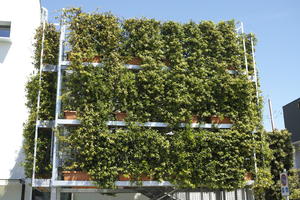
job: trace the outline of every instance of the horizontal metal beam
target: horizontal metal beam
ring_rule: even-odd
[[[249,75],[248,78],[250,81],[255,82],[256,82],[256,79],[254,75]]]
[[[137,191],[136,190],[128,189],[99,189],[83,188],[85,189],[77,188],[62,188],[60,191],[63,193],[105,193],[103,194],[108,193],[137,193]]]
[[[234,125],[232,124],[216,124],[204,123],[206,124],[200,123],[192,123],[190,124],[191,128],[201,128],[208,129],[215,128],[224,129],[228,129],[232,127]],[[137,125],[144,127],[163,128],[167,127],[170,125],[168,123],[160,122],[154,122],[138,123],[137,121]],[[58,119],[57,121],[59,125],[80,125],[80,120],[59,119]],[[54,121],[39,121],[38,124],[39,128],[52,128],[54,125]],[[107,126],[112,126],[123,127],[127,126],[127,123],[124,121],[107,121]],[[189,124],[185,123],[178,123],[179,127],[185,127]]]
[[[254,184],[254,180],[248,180],[245,185],[248,186],[253,185]]]
[[[34,179],[34,181],[32,183],[32,187],[50,187],[51,179]]]
[[[39,123],[36,125],[40,128],[53,128],[54,126],[54,120],[40,120],[36,123]]]
[[[53,72],[57,72],[57,67],[56,65],[52,65],[48,64],[43,67],[43,71]],[[105,65],[102,63],[97,63],[87,62],[83,62],[82,65],[87,66],[99,67],[103,67]],[[128,69],[133,69],[138,70],[143,68],[139,65],[125,64],[124,67]],[[71,63],[70,61],[62,61],[62,70],[66,70]],[[235,74],[239,74],[238,70],[227,70],[226,69],[227,73],[234,75]],[[170,69],[172,68],[164,65],[163,70]],[[249,76],[249,80],[250,78],[252,76]],[[241,74],[245,74],[247,73],[243,73]]]
[[[50,187],[51,185],[54,187],[81,187],[81,186],[85,187],[89,187],[96,186],[94,181],[71,181],[57,180],[51,183],[51,179],[35,179],[35,180],[33,183],[33,187]],[[169,187],[173,186],[170,182],[166,181],[144,181],[137,183],[138,182],[126,181],[116,181],[115,184],[118,187],[165,187]]]
[[[57,67],[56,65],[52,65],[48,64],[44,66],[43,69],[44,72],[57,72]],[[94,67],[102,67],[104,66],[103,63],[97,63],[85,62],[81,64],[85,66],[90,66],[90,65]],[[124,67],[128,69],[140,69],[142,68],[138,65],[125,64]],[[60,69],[65,70],[66,70],[70,64],[72,62],[68,61],[63,61],[62,64],[62,68]]]
[[[144,181],[137,183],[138,182],[126,181],[116,181],[115,184],[118,187],[129,187],[136,188],[140,189],[150,187],[174,187],[174,185],[167,181]],[[52,181],[52,186],[57,187],[96,187],[95,183],[92,181],[71,181],[57,180],[53,182]],[[36,179],[33,183],[32,187],[50,187],[51,185],[51,179]],[[124,188],[124,190],[119,188],[118,189],[112,189],[82,188],[77,188],[79,189],[83,189],[87,191],[88,193],[89,189],[91,191],[102,190],[102,192],[113,193],[114,190],[115,190],[116,193],[121,192],[126,192]],[[251,181],[247,181],[245,185],[247,186],[252,185],[254,184],[254,180],[249,180]],[[188,189],[188,191],[193,191],[204,190],[199,188],[200,189]],[[126,191],[129,192],[131,191]]]

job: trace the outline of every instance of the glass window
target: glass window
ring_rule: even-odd
[[[11,22],[9,21],[0,21],[0,37],[8,38],[10,37],[11,27]]]
[[[10,25],[0,25],[0,37],[10,37]]]

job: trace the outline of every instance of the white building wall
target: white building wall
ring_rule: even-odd
[[[32,58],[33,54],[33,39],[35,30],[40,23],[40,0],[28,0],[24,1],[20,0],[0,0],[0,22],[7,21],[11,22],[10,43],[0,38],[0,112],[0,156],[1,160],[0,169],[0,179],[19,179],[24,178],[24,171],[20,164],[24,158],[22,151],[22,145],[23,139],[22,135],[23,129],[23,124],[26,120],[28,114],[25,105],[25,84],[28,76],[33,70]],[[0,199],[3,192],[2,190],[0,193]]]
[[[21,198],[22,192],[21,194],[22,189],[22,185],[20,184],[13,183],[9,183],[4,187],[0,187],[0,199],[7,200],[20,200]]]

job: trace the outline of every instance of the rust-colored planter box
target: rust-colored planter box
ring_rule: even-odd
[[[91,59],[85,59],[87,58],[83,59],[83,62],[89,62],[96,63],[100,63],[101,61],[101,56],[95,56]]]
[[[64,118],[67,119],[77,119],[77,112],[75,111],[71,111],[68,110],[64,111]]]
[[[127,61],[127,64],[136,65],[141,65],[142,64],[142,60],[139,58],[132,58],[131,60]]]
[[[198,116],[197,115],[193,115],[191,121],[193,123],[198,123],[199,121],[198,120]]]
[[[64,180],[69,181],[87,181],[91,180],[89,174],[88,176],[87,172],[81,171],[62,171],[63,176]]]
[[[191,123],[189,122],[194,123],[198,123],[199,122],[198,117],[197,115],[192,115],[191,118],[187,119],[186,118],[183,122],[182,120],[182,123]]]
[[[211,119],[211,123],[216,124],[232,124],[232,121],[229,119],[231,118],[225,117],[221,119],[220,117],[216,116],[212,116]]]
[[[123,112],[117,112],[113,113],[115,114],[115,119],[118,121],[124,121],[127,116],[127,113]]]
[[[227,69],[230,70],[237,70],[237,68],[233,66],[228,66]]]
[[[244,179],[245,181],[249,181],[253,180],[253,174],[249,172],[245,173]]]
[[[118,181],[130,181],[133,179],[131,177],[125,176],[122,174],[120,174],[118,179],[120,180]],[[153,178],[149,176],[145,175],[143,175],[137,180],[142,181],[149,181],[153,180]]]
[[[63,180],[68,181],[91,181],[91,179],[87,172],[81,171],[62,171],[63,176]],[[74,187],[71,188],[84,188],[86,189],[89,188],[93,188],[93,189],[97,187],[93,187],[87,186],[89,187],[83,186],[76,187],[78,186]]]
[[[99,56],[95,56],[92,60],[93,63],[100,63],[101,61],[101,57]]]

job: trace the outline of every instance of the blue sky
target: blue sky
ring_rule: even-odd
[[[272,100],[275,125],[278,129],[284,129],[282,106],[300,97],[300,0],[254,0],[250,1],[236,0],[153,0],[96,0],[42,0],[42,6],[48,9],[49,13],[49,19],[52,23],[56,20],[53,18],[59,14],[58,10],[62,8],[73,7],[81,7],[86,11],[93,11],[98,8],[101,11],[110,11],[117,16],[126,18],[141,17],[153,18],[164,21],[168,20],[172,20],[180,22],[185,22],[192,20],[197,22],[203,20],[211,20],[215,22],[234,19],[243,22],[245,31],[255,33],[258,39],[258,43],[256,49],[256,59],[261,81],[261,88],[264,99],[264,125],[267,130],[271,129],[267,100],[269,98]]]

